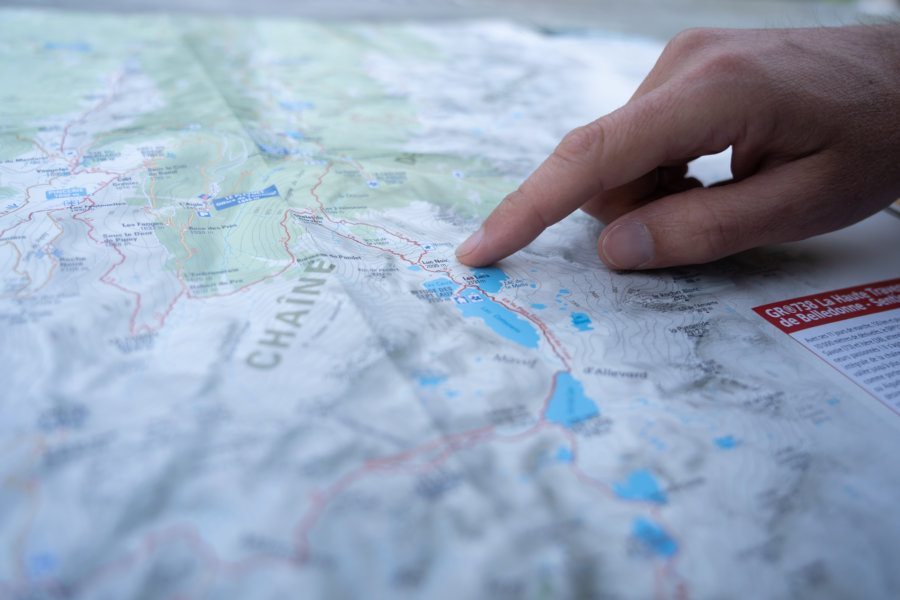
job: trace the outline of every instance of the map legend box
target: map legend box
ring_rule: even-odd
[[[806,296],[755,307],[754,311],[782,331],[786,333],[900,415],[900,278],[889,280]]]

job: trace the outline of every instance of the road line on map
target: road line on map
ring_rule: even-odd
[[[340,477],[323,491],[314,491],[309,494],[312,505],[295,528],[295,554],[302,563],[309,560],[309,534],[331,501],[352,485],[372,473],[384,470],[401,469],[403,462],[414,458],[421,453],[448,447],[439,457],[423,465],[419,465],[416,470],[428,469],[436,464],[438,459],[441,463],[453,456],[458,449],[470,445],[455,445],[456,440],[474,438],[472,445],[493,434],[494,427],[490,426],[476,430],[442,437],[397,454],[377,459],[371,459]]]
[[[417,261],[413,261],[402,254],[391,249],[366,243],[348,234],[343,234],[335,230],[325,227],[331,233],[352,241],[364,246],[384,251],[396,256],[412,265],[418,266],[428,272],[445,274],[452,281],[464,289],[473,288],[493,301],[506,306],[534,323],[544,334],[552,350],[562,362],[567,370],[571,370],[567,360],[571,358],[545,324],[534,315],[507,301],[500,301],[477,285],[459,281],[454,277],[449,268],[439,269],[431,269],[421,264],[421,259],[427,252],[423,252]],[[395,235],[385,228],[363,222],[349,222],[351,224],[378,228],[390,234]],[[326,219],[333,223],[347,222],[346,220],[337,221],[331,218],[322,208],[321,210]],[[410,240],[402,236],[397,236],[417,246],[421,247],[421,243],[414,240]],[[319,206],[322,207],[321,200]]]
[[[26,479],[18,480],[8,476],[4,481],[4,487],[18,489],[29,498],[27,515],[24,524],[12,542],[10,550],[13,558],[11,567],[18,571],[20,581],[26,579],[25,559],[27,538],[39,511],[42,488],[40,482]],[[27,459],[23,461],[25,471],[32,471],[38,468],[38,463],[45,449],[45,440],[43,436],[38,436]],[[26,439],[26,445],[31,441]]]
[[[20,272],[18,268],[21,263],[22,253],[16,245],[6,240],[2,245],[11,245],[17,255],[17,260],[16,264],[13,268],[13,272],[23,275],[28,279],[28,282],[21,288],[11,295],[3,295],[2,298],[17,297],[21,291],[28,288],[33,281],[29,271]]]
[[[79,213],[73,213],[73,219],[81,222],[88,227],[87,236],[98,245],[105,245],[112,248],[120,256],[121,260],[112,266],[98,279],[103,283],[110,285],[126,293],[135,295],[137,300],[137,306],[131,317],[129,329],[133,334],[137,314],[140,310],[141,306],[141,297],[140,293],[125,288],[112,281],[107,280],[107,277],[119,266],[124,263],[126,257],[116,245],[102,243],[93,236],[94,226],[89,218],[78,218],[82,215],[86,214],[96,203],[90,197],[86,197],[89,206]]]
[[[449,268],[437,269],[431,269],[421,264],[422,257],[428,252],[423,252],[415,262],[404,255],[391,249],[366,243],[348,234],[343,234],[335,230],[326,227],[327,230],[334,234],[364,246],[384,251],[396,256],[412,265],[416,265],[428,272],[446,274],[449,279],[464,289],[474,288],[493,301],[504,305],[536,324],[544,334],[551,348],[567,369],[571,369],[566,359],[572,360],[570,356],[552,334],[544,323],[534,315],[517,306],[506,301],[500,301],[477,285],[459,281],[454,277]],[[421,247],[421,242],[398,235],[380,226],[367,223],[333,219],[327,214],[321,201],[315,191],[328,171],[319,178],[318,183],[310,190],[316,200],[324,217],[332,223],[348,223],[355,225],[377,228],[389,234]]]
[[[317,177],[317,183],[310,189],[310,193],[312,194],[319,206],[322,215],[329,221],[336,224],[346,224],[370,227],[381,230],[397,238],[417,246],[421,247],[421,243],[389,230],[382,226],[363,222],[356,222],[343,219],[335,219],[330,216],[325,209],[324,205],[316,192],[317,188],[323,184],[324,177],[328,175],[333,165],[333,161],[329,161],[326,171]]]
[[[180,542],[185,543],[207,570],[222,571],[229,576],[237,576],[253,569],[275,566],[290,568],[295,568],[299,565],[296,556],[259,555],[230,562],[220,558],[213,548],[202,537],[192,525],[173,526],[161,531],[147,533],[139,548],[128,552],[111,563],[99,567],[81,581],[75,583],[76,589],[85,589],[114,577],[123,575],[129,570],[137,567],[139,563],[151,557],[165,545]],[[55,593],[63,591],[59,581],[51,580],[37,584],[39,589]],[[18,590],[27,591],[32,588],[27,583],[18,585]],[[15,594],[17,588],[7,588],[12,589]]]
[[[52,184],[54,180],[79,174],[80,173],[70,171],[70,175],[57,175],[49,178],[46,182],[36,183],[25,188],[25,198],[24,203],[9,211],[0,213],[0,216],[5,216],[10,215],[20,210],[31,203],[31,189],[38,187],[48,186]],[[2,235],[9,230],[4,230],[0,235]],[[34,140],[28,140],[31,141],[40,147]],[[17,225],[10,228],[11,229],[19,225]],[[37,212],[44,212],[42,211],[34,211]]]
[[[49,284],[52,279],[54,272],[59,265],[59,260],[48,251],[46,249],[42,248],[45,254],[53,264],[44,282],[39,286],[24,296],[25,297],[33,295]],[[64,234],[64,230],[54,218],[48,211],[47,216],[60,232],[46,244],[45,247],[51,245]]]

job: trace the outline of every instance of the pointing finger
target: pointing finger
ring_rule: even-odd
[[[461,262],[473,266],[489,265],[520,249],[532,241],[547,227],[557,222],[593,198],[603,198],[603,193],[646,175],[660,165],[669,164],[693,156],[721,151],[730,144],[740,127],[730,115],[733,102],[715,101],[713,105],[723,107],[718,113],[711,113],[692,100],[690,88],[668,89],[664,87],[641,97],[612,113],[569,133],[554,151],[516,191],[504,198],[479,229],[456,250]]]

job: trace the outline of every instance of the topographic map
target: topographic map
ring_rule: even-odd
[[[609,272],[596,257],[597,222],[576,214],[497,267],[470,270],[454,260],[453,249],[570,129],[624,103],[662,49],[657,42],[612,36],[558,36],[504,23],[368,24],[2,11],[0,23],[0,599],[77,598],[889,598],[900,593],[898,417],[749,310],[752,304],[824,288],[810,254],[784,247],[757,250],[711,266],[639,274]]]

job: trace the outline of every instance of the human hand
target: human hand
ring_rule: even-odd
[[[900,25],[832,28],[772,30],[689,30],[675,36],[629,102],[614,112],[567,134],[553,153],[514,192],[504,198],[479,229],[457,249],[458,260],[473,267],[491,264],[527,245],[545,229],[579,207],[607,224],[598,241],[599,257],[613,269],[645,269],[710,261],[759,245],[798,240],[847,226],[876,212],[900,196]],[[720,152],[731,146],[733,179],[707,188],[687,175],[687,164],[696,157]]]

